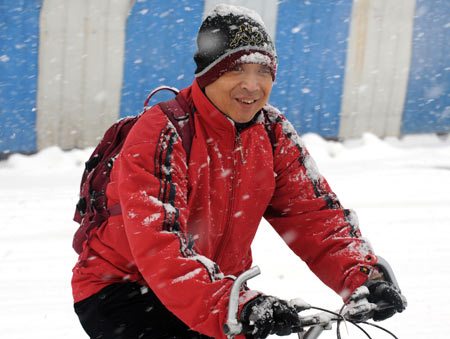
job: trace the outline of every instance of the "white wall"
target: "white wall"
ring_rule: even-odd
[[[355,0],[353,4],[344,87],[344,92],[341,111],[340,138],[358,137],[365,131],[373,133],[379,136],[387,136],[400,135],[403,107],[406,94],[410,64],[415,4],[415,0]]]
[[[82,148],[95,145],[103,135],[106,128],[118,118],[121,92],[126,18],[134,0],[43,0],[40,22],[39,71],[37,107],[37,144],[38,150],[56,144],[65,150],[76,147]]]

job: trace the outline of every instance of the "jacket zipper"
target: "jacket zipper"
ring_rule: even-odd
[[[240,135],[240,134],[237,130],[236,135],[236,137],[235,138],[237,142],[238,146],[238,150],[240,151],[241,159],[241,163],[244,164],[246,163],[243,150],[242,143]]]
[[[230,200],[228,213],[224,230],[222,238],[217,249],[216,254],[213,261],[217,263],[218,258],[220,258],[223,248],[225,244],[228,240],[230,232],[229,232],[231,220],[233,209],[233,204],[235,196],[235,181],[236,173],[235,156],[233,156],[233,165],[231,185],[231,196]],[[241,139],[238,131],[236,131],[236,135],[233,146],[233,150],[239,149],[241,156],[240,156],[242,164],[245,164],[245,160],[243,152]],[[239,146],[236,149],[236,143]]]

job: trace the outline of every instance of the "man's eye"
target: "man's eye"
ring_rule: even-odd
[[[240,72],[244,70],[243,69],[241,66],[236,66],[232,68],[232,71]]]
[[[263,73],[271,73],[271,71],[269,67],[264,67],[260,69],[260,72]]]

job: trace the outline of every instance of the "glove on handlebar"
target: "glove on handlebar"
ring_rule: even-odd
[[[385,302],[392,306],[392,307],[381,310],[375,312],[373,316],[373,320],[378,321],[384,320],[391,317],[396,313],[401,312],[406,308],[406,304],[398,288],[391,283],[383,280],[368,280],[364,285],[368,288],[370,293],[367,299],[369,302],[374,303]]]
[[[247,339],[261,339],[266,338],[269,334],[274,334],[282,336],[288,335],[301,329],[299,317],[294,307],[290,306],[286,301],[270,296],[258,296],[245,304],[241,313],[240,320],[243,325],[243,334],[245,334]]]

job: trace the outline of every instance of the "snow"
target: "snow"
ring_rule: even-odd
[[[190,279],[202,272],[203,269],[202,268],[198,268],[190,272],[185,275],[172,280],[172,282],[173,284],[185,281],[186,280]]]
[[[294,307],[298,310],[299,309],[303,309],[305,310],[310,308],[312,306],[306,302],[302,299],[297,297],[297,298],[289,300],[288,304],[293,307]]]
[[[450,137],[438,137],[434,135],[413,136],[381,140],[370,134],[344,143],[325,141],[316,135],[308,134],[303,139],[318,167],[346,208],[352,208],[357,212],[363,236],[370,240],[376,252],[390,262],[409,304],[405,312],[379,324],[388,328],[400,338],[447,338],[450,330],[450,294],[448,290],[450,275],[450,212]],[[0,258],[0,336],[7,339],[40,338],[87,338],[73,311],[70,285],[71,271],[77,257],[71,246],[72,237],[77,225],[72,221],[82,169],[92,149],[63,152],[57,148],[49,148],[33,156],[12,155],[8,160],[0,162],[0,209],[1,213]],[[250,287],[288,300],[299,298],[305,303],[333,310],[340,309],[342,300],[315,277],[301,261],[297,259],[273,230],[263,221],[254,243],[254,263],[260,266],[262,274],[249,282]],[[364,338],[356,328],[349,327],[350,337],[342,330],[342,338]],[[367,328],[373,339],[390,338],[387,334],[375,329]],[[336,338],[336,331],[325,331],[321,339]]]
[[[226,16],[230,15],[239,16],[243,16],[248,17],[260,25],[265,28],[265,25],[260,15],[256,11],[249,9],[245,7],[225,4],[218,4],[207,16],[213,18],[216,16]]]
[[[238,64],[243,63],[250,63],[257,64],[266,65],[270,66],[272,64],[271,60],[268,56],[258,52],[254,52],[254,53],[243,55],[237,62]]]

